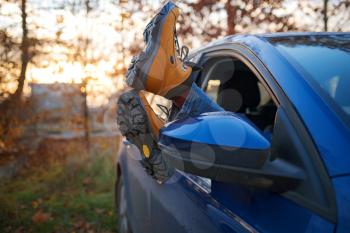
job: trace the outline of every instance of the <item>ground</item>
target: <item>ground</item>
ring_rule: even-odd
[[[114,211],[114,193],[115,171],[114,163],[115,157],[108,154],[91,154],[75,159],[73,157],[64,161],[57,161],[41,166],[37,166],[25,169],[12,180],[0,185],[0,232],[102,232],[115,232],[116,226],[116,217]]]

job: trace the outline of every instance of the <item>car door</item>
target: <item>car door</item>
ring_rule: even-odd
[[[166,184],[152,186],[151,197],[152,232],[334,232],[335,210],[334,198],[330,182],[316,151],[312,141],[301,121],[286,98],[265,67],[252,53],[241,46],[235,47],[231,45],[223,46],[219,44],[218,48],[212,47],[197,54],[193,59],[199,61],[203,66],[203,70],[192,74],[198,85],[217,101],[221,97],[212,92],[217,89],[218,82],[212,82],[204,77],[204,73],[211,70],[211,58],[225,58],[232,57],[245,65],[259,79],[261,84],[276,105],[276,112],[274,116],[274,128],[270,135],[262,129],[272,144],[272,156],[283,154],[287,160],[291,160],[303,168],[307,176],[304,183],[294,190],[281,194],[230,183],[222,183],[178,171]],[[214,74],[213,79],[217,80]]]

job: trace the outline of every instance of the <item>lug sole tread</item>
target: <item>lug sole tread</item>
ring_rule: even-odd
[[[143,144],[149,145],[152,149],[151,158],[142,158],[141,163],[147,173],[157,180],[158,183],[163,183],[170,178],[174,171],[174,170],[162,155],[160,149],[158,148],[156,140],[152,136],[148,123],[147,114],[143,108],[138,92],[136,90],[132,90],[124,93],[121,95],[117,103],[118,108],[117,113],[117,121],[121,134],[127,138],[132,144],[135,144],[142,154],[142,148]]]

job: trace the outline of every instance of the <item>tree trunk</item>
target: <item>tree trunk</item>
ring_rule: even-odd
[[[27,25],[27,17],[26,6],[27,0],[21,0],[22,30],[21,52],[21,68],[20,75],[18,79],[18,85],[17,89],[15,93],[15,99],[17,99],[18,100],[21,96],[23,91],[24,83],[26,76],[27,64],[28,66],[29,58],[28,32]]]
[[[225,8],[227,15],[227,29],[226,34],[229,35],[235,34],[235,16],[236,12],[234,8],[231,3],[233,1],[231,0],[227,0],[225,4]]]
[[[83,92],[84,96],[84,125],[85,139],[87,151],[90,152],[90,145],[91,147],[90,138],[90,134],[89,115],[89,110],[87,100],[87,87],[88,81],[86,78],[83,83],[83,84],[85,91]],[[86,69],[87,63],[89,58],[89,54],[88,54],[90,47],[90,43],[88,35],[85,36],[85,40],[84,47],[85,45],[84,51],[85,57],[83,61],[84,69],[85,71]],[[85,0],[86,14],[87,19],[91,10],[90,4],[90,0]]]
[[[324,29],[324,31],[328,31],[328,0],[324,0],[323,13]]]
[[[82,93],[83,98],[84,98],[83,106],[84,116],[84,129],[86,148],[89,153],[90,150],[90,133],[89,116],[89,111],[87,101],[87,95],[86,88],[87,86],[85,81],[83,84],[84,90]]]

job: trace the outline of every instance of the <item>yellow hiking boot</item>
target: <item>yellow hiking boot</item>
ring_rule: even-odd
[[[152,176],[160,183],[162,183],[172,176],[173,170],[169,164],[165,161],[157,144],[160,130],[164,125],[165,123],[153,110],[146,99],[143,91],[132,90],[122,94],[119,99],[117,105],[118,109],[117,122],[122,135],[126,137],[128,141],[135,145],[139,149],[142,156],[143,157],[141,162],[148,174]]]
[[[192,68],[186,65],[183,60],[187,57],[188,50],[187,47],[182,47],[180,52],[175,28],[178,15],[179,16],[180,12],[179,8],[173,3],[170,0],[151,21],[147,26],[144,32],[144,39],[146,43],[146,49],[137,56],[132,59],[131,64],[126,75],[126,81],[129,86],[134,88],[137,90],[145,90],[152,93],[163,96],[169,99],[173,96],[189,87],[193,83],[189,78]],[[178,57],[185,53],[185,58],[180,58]]]

